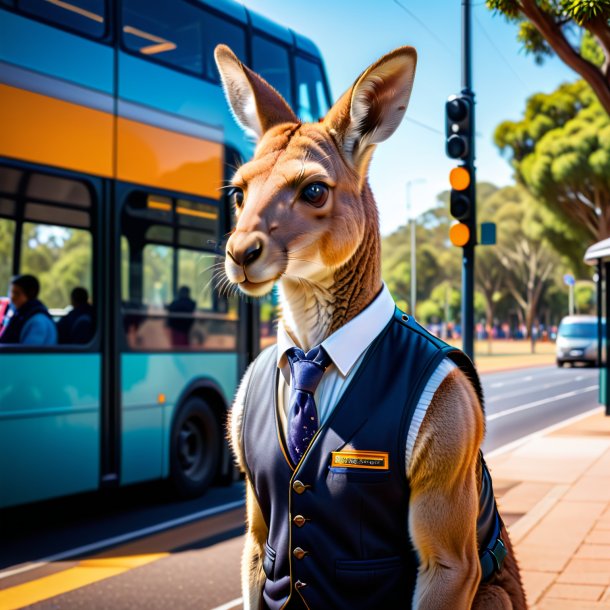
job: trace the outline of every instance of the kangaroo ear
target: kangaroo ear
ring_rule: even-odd
[[[417,55],[413,47],[405,46],[397,49],[386,55],[373,64],[356,80],[354,84],[335,104],[324,119],[325,126],[335,138],[348,159],[357,167],[363,158],[371,156],[365,154],[368,148],[385,140],[396,130],[404,115],[409,101],[414,79]]]
[[[224,45],[218,45],[215,50],[215,58],[221,77],[223,88],[231,109],[238,124],[250,135],[258,139],[270,128],[281,123],[295,123],[299,121],[288,104],[280,94],[260,76],[241,63],[228,46]]]

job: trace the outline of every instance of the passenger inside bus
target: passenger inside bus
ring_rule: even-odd
[[[191,292],[189,286],[183,286],[179,288],[177,296],[172,303],[168,305],[169,316],[167,320],[167,325],[170,330],[171,342],[173,346],[189,346],[189,335],[194,319],[192,315],[196,307],[196,302],[190,296]]]
[[[38,298],[40,290],[40,283],[34,275],[18,275],[11,280],[10,293],[10,299],[13,310],[12,315],[5,320],[5,325],[0,332],[0,344],[17,344],[31,346],[49,346],[57,344],[57,331],[55,325],[47,308]]]
[[[89,303],[89,296],[86,289],[82,287],[75,287],[71,293],[71,300],[72,310],[57,323],[58,339],[60,344],[85,344],[91,341],[93,337],[95,328],[94,321],[94,309]]]

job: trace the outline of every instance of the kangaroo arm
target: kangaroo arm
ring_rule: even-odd
[[[268,529],[261,511],[251,481],[246,479],[246,528],[244,545],[241,564],[241,579],[244,610],[259,610],[265,578],[263,567],[265,542],[268,535]],[[250,365],[243,377],[236,394],[229,418],[228,437],[236,462],[242,472],[246,472],[245,461],[241,439],[246,391],[252,374],[252,365]]]
[[[264,546],[268,531],[250,482],[248,482],[246,490],[247,524],[241,567],[241,575],[243,602],[244,610],[259,610],[261,601],[263,586],[266,578],[263,570],[264,552]]]
[[[418,610],[467,609],[471,607],[481,576],[476,536],[476,523],[479,503],[477,477],[478,451],[484,434],[484,420],[481,407],[472,386],[458,368],[449,373],[436,392],[420,429],[408,471],[411,489],[409,516],[410,535],[419,557],[419,566],[412,606]]]

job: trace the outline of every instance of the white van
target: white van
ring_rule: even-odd
[[[556,342],[556,356],[557,364],[560,368],[566,363],[573,363],[580,362],[594,366],[597,361],[597,317],[588,315],[565,316],[559,325]],[[606,327],[605,319],[602,319],[602,337],[605,337]],[[605,339],[601,344],[605,349]],[[602,359],[605,360],[605,356],[602,352]]]

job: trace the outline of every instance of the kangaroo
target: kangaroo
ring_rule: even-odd
[[[262,422],[260,414],[274,409],[274,403],[257,403],[250,387],[261,370],[260,357],[247,371],[236,395],[228,433],[237,462],[246,475],[247,524],[241,568],[245,609],[294,607],[327,610],[339,607],[373,608],[410,607],[421,609],[523,609],[527,606],[517,562],[504,524],[499,534],[508,552],[503,567],[483,583],[477,540],[477,517],[483,480],[480,447],[484,434],[484,413],[475,386],[460,367],[453,367],[440,382],[424,415],[406,465],[408,524],[398,547],[415,549],[412,581],[392,563],[375,557],[363,563],[358,554],[366,555],[367,538],[377,525],[358,525],[353,534],[356,546],[354,561],[343,562],[342,555],[353,540],[338,540],[345,522],[335,519],[328,535],[308,539],[311,547],[269,549],[270,528],[276,527],[278,511],[287,511],[278,528],[290,528],[290,541],[324,526],[325,513],[331,522],[335,511],[345,510],[345,520],[361,504],[360,519],[370,519],[366,507],[381,493],[395,493],[395,488],[382,486],[387,474],[369,470],[378,458],[361,462],[363,470],[328,467],[321,456],[320,483],[305,484],[293,478],[308,466],[305,457],[289,471],[273,444],[281,444],[281,433],[266,446],[256,448],[263,459],[250,463],[245,438],[246,418]],[[406,111],[415,75],[416,50],[407,46],[396,49],[368,67],[319,123],[301,123],[281,95],[257,74],[242,64],[229,48],[219,44],[215,54],[227,100],[238,124],[258,141],[253,159],[238,168],[230,184],[230,195],[236,211],[236,225],[226,245],[225,274],[246,296],[261,297],[279,285],[282,327],[297,347],[306,352],[353,322],[374,302],[382,289],[378,211],[366,176],[375,146],[394,133]],[[315,494],[325,494],[329,468],[343,487],[337,491],[353,494],[343,508],[315,503]],[[273,487],[275,478],[289,480],[292,487],[272,498],[259,491],[262,479],[257,464],[267,467],[274,459],[280,460],[268,480]],[[401,336],[425,335],[421,328],[403,314],[390,323]],[[316,563],[327,559],[320,550],[323,544],[337,554],[337,571],[316,569]],[[400,587],[401,602],[394,593],[385,591],[388,601],[376,606],[370,596],[386,587]],[[298,502],[306,502],[322,516],[310,519],[296,514]],[[316,588],[316,582],[296,580],[300,569],[326,583],[324,592]],[[313,454],[325,441],[322,434],[311,445]],[[374,421],[367,421],[354,435],[365,434]],[[357,371],[351,383],[366,391]],[[279,574],[282,561],[290,568]],[[244,416],[244,403],[253,403]],[[288,508],[280,506],[290,494]],[[401,325],[411,325],[410,335]],[[360,406],[352,392],[352,404]]]

